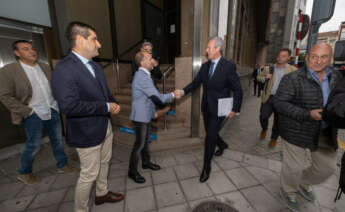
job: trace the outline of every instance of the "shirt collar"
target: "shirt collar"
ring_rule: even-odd
[[[219,61],[221,57],[220,55],[217,59],[211,61],[216,65],[217,65],[217,64]]]
[[[150,76],[151,76],[151,73],[146,69],[142,67],[138,68],[144,71],[144,72]]]
[[[28,65],[24,63],[20,60],[19,61],[22,66],[23,67],[27,68],[31,68],[32,69],[37,67],[38,63],[37,63],[33,66]]]
[[[316,72],[309,68],[308,69],[307,67],[308,71],[315,80],[316,78],[318,82],[319,80],[319,78],[317,72]],[[326,67],[325,70],[325,74],[323,79],[329,78],[328,77],[332,72],[332,70],[328,67]]]
[[[76,55],[82,62],[84,64],[88,64],[89,61],[91,61],[86,58],[80,55],[74,51],[72,49],[72,53]]]

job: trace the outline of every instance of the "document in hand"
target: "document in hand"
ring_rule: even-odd
[[[232,111],[233,103],[233,98],[222,98],[218,99],[218,117],[221,117],[226,116]]]

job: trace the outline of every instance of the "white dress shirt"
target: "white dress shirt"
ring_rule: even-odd
[[[45,75],[39,65],[32,66],[25,64],[20,61],[20,63],[24,70],[30,82],[32,89],[32,97],[29,103],[29,107],[33,109],[33,111],[37,114],[40,119],[45,120],[51,120],[51,107],[57,111],[58,111],[58,107],[57,103],[53,97],[50,85]]]

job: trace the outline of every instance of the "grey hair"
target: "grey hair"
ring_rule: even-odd
[[[141,46],[141,48],[144,48],[146,46],[151,46],[153,49],[153,44],[152,43],[148,41],[144,41]]]
[[[220,50],[221,54],[223,53],[224,49],[224,43],[223,39],[217,36],[212,36],[214,37],[210,37],[208,41],[209,42],[213,40],[215,41],[214,46],[215,47],[220,47]]]

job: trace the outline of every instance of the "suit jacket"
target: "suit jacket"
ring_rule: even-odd
[[[234,99],[233,104],[233,112],[240,112],[243,94],[239,78],[236,72],[236,65],[232,61],[228,61],[222,57],[219,61],[214,71],[213,75],[209,80],[209,72],[211,61],[207,61],[201,66],[200,70],[197,75],[191,83],[184,88],[185,95],[201,85],[203,85],[203,89],[202,102],[201,109],[203,113],[207,112],[213,115],[217,116],[218,110],[218,99],[222,98],[226,98],[230,97],[230,91],[233,91],[233,95]]]
[[[105,139],[108,123],[111,117],[108,111],[107,102],[116,102],[107,85],[103,70],[99,64],[95,63],[94,62],[95,76],[94,78],[87,68],[75,54],[71,53],[56,65],[52,75],[52,85],[53,93],[58,103],[61,112],[66,115],[66,143],[71,146],[74,147],[82,148],[95,146],[99,144]]]
[[[0,101],[11,113],[12,124],[20,124],[23,118],[29,116],[33,109],[28,106],[32,96],[32,87],[30,81],[21,65],[19,61],[12,63],[5,66],[0,70]],[[49,66],[42,63],[38,63],[43,72],[47,78],[48,82],[51,78],[51,70]]]
[[[264,88],[263,93],[261,96],[262,100],[262,103],[265,103],[269,98],[271,94],[273,85],[274,85],[275,80],[276,76],[276,72],[274,70],[272,77],[267,83],[266,87]],[[269,75],[269,66],[266,66],[262,72],[257,76],[257,80],[262,83],[265,83],[266,81],[265,77],[268,73]],[[298,69],[294,66],[287,64],[286,65],[284,75],[285,75],[292,72],[297,70]],[[275,69],[276,65],[276,63],[274,66]]]
[[[167,94],[162,94],[158,91],[154,85],[152,78],[143,70],[139,68],[139,70],[135,74],[132,83],[132,90],[131,88],[132,96],[132,102],[130,118],[131,120],[144,123],[149,123],[154,117],[155,111],[156,111],[154,103],[161,104],[165,104],[173,101],[173,96],[171,93]]]

